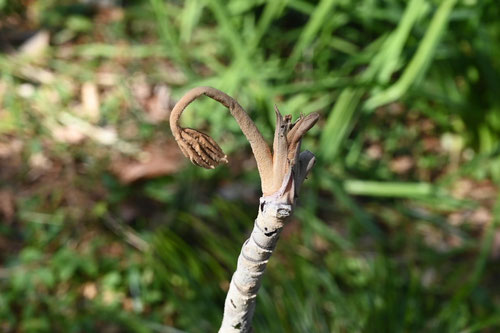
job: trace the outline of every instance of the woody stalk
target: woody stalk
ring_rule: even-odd
[[[256,298],[267,263],[272,254],[284,225],[293,212],[300,187],[314,164],[315,156],[307,150],[300,152],[302,138],[317,121],[319,116],[315,113],[300,117],[293,123],[291,115],[282,116],[275,106],[276,124],[272,152],[262,135],[248,115],[235,99],[218,90],[210,87],[197,87],[187,92],[177,103],[171,113],[170,126],[173,134],[183,154],[195,164],[205,168],[212,169],[221,164],[228,162],[227,157],[217,143],[208,135],[194,129],[181,127],[179,123],[180,117],[185,108],[197,98],[203,95],[210,97],[225,106],[236,120],[251,146],[258,167],[263,195],[260,199],[258,214],[250,237],[244,242],[238,259],[237,268],[232,277],[225,303],[223,318],[219,333],[237,332],[241,333],[252,332],[252,319],[255,307]]]

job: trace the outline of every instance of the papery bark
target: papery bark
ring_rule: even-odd
[[[219,333],[247,332],[251,332],[253,315],[255,307],[256,299],[267,264],[274,250],[287,218],[292,214],[292,205],[280,203],[278,201],[278,197],[274,197],[261,197],[259,208],[259,212],[250,236],[244,243],[240,254],[238,258],[237,268],[232,277],[225,303],[223,321]]]
[[[247,333],[252,331],[252,321],[256,303],[256,299],[267,264],[271,257],[283,228],[293,212],[297,197],[298,190],[314,164],[315,158],[311,152],[305,151],[300,154],[294,167],[283,177],[283,181],[279,189],[273,195],[260,197],[259,211],[250,236],[244,243],[239,256],[236,270],[232,277],[230,285],[225,302],[223,319],[219,333]]]

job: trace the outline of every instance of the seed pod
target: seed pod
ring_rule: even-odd
[[[191,128],[182,128],[180,134],[181,140],[178,140],[179,146],[184,155],[191,160],[194,164],[208,169],[212,169],[221,164],[228,162],[227,157],[217,143],[211,137],[206,134]]]

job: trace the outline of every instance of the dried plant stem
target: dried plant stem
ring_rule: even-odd
[[[278,203],[275,197],[261,197],[258,216],[255,222],[251,235],[244,243],[238,258],[237,268],[232,278],[225,302],[223,321],[219,333],[225,333],[238,332],[240,333],[251,332],[253,312],[254,313],[256,298],[267,263],[271,256],[278,240],[286,219],[292,213],[292,206],[287,204]]]
[[[268,145],[252,120],[237,101],[223,92],[215,88],[202,86],[190,90],[178,101],[171,113],[170,120],[170,126],[173,134],[179,144],[183,143],[189,146],[188,149],[182,149],[185,154],[193,163],[206,168],[212,168],[223,162],[227,162],[226,156],[214,141],[205,141],[210,148],[204,149],[203,145],[199,148],[195,145],[200,144],[199,136],[205,134],[195,130],[182,128],[179,123],[180,117],[185,108],[192,102],[199,97],[204,95],[217,101],[227,107],[239,125],[250,144],[257,163],[258,170],[261,177],[261,183],[264,189],[271,184],[272,176],[272,155]],[[196,131],[197,135],[190,135],[185,130]],[[196,154],[190,154],[193,150],[193,146]],[[214,158],[215,153],[219,155]],[[203,154],[206,150],[207,154]]]
[[[193,129],[183,128],[179,125],[179,119],[184,109],[199,96],[205,95],[218,101],[228,108],[250,143],[258,166],[263,194],[260,200],[259,211],[251,236],[243,245],[238,261],[236,271],[233,275],[225,302],[223,321],[219,333],[229,333],[234,332],[247,333],[252,331],[252,319],[255,307],[256,298],[267,263],[271,256],[286,220],[292,213],[301,185],[314,164],[315,158],[311,152],[307,151],[300,152],[302,138],[317,122],[319,115],[315,113],[300,117],[295,123],[290,115],[283,117],[276,107],[276,129],[273,144],[273,154],[258,129],[240,105],[232,98],[219,90],[209,87],[200,87],[188,91],[175,106],[170,117],[170,125],[174,136],[184,154],[195,164],[207,168],[212,168],[227,161],[226,155],[214,140],[204,133]]]

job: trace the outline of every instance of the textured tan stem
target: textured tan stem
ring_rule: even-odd
[[[186,143],[181,148],[186,156],[190,158],[196,164],[206,168],[212,168],[221,161],[226,162],[225,157],[220,149],[212,139],[205,134],[191,129],[183,129],[179,123],[180,117],[185,108],[198,97],[205,95],[219,102],[223,105],[228,108],[240,127],[250,144],[257,163],[257,165],[261,179],[263,193],[267,193],[272,184],[273,171],[271,151],[264,138],[251,119],[238,102],[228,95],[221,91],[211,87],[197,87],[187,92],[177,103],[171,113],[170,118],[170,126],[173,134],[176,140],[181,143]],[[207,145],[200,144],[198,138],[206,139]],[[191,133],[186,133],[186,130],[191,130]]]
[[[258,166],[263,194],[260,200],[259,211],[251,236],[244,244],[238,259],[237,269],[232,278],[225,304],[223,321],[219,333],[242,332],[251,332],[251,325],[255,306],[256,298],[267,263],[272,254],[286,219],[291,215],[300,187],[314,164],[316,157],[309,151],[300,152],[301,141],[306,132],[318,121],[319,115],[315,113],[300,118],[293,124],[291,115],[282,116],[276,106],[276,127],[273,145],[273,155],[258,129],[240,105],[232,98],[219,90],[208,87],[198,87],[185,94],[172,110],[170,121],[171,130],[182,151],[194,164],[207,168],[213,168],[223,162],[227,162],[226,156],[214,140],[206,134],[193,129],[179,127],[179,119],[184,109],[199,96],[205,95],[219,102],[228,108],[249,141]]]
[[[273,183],[272,190],[274,191],[280,187],[284,176],[288,169],[288,148],[287,135],[290,125],[291,117],[289,116],[283,117],[275,105],[276,121],[276,125],[273,146]],[[262,192],[266,195],[272,194],[273,193]]]
[[[227,295],[225,303],[223,321],[219,333],[231,333],[235,332],[244,333],[251,332],[252,324],[252,319],[255,307],[256,298],[267,263],[272,254],[287,218],[291,215],[292,209],[291,205],[278,203],[275,197],[261,197],[258,216],[254,223],[254,227],[250,236],[244,243],[238,259],[237,269],[233,275]]]

